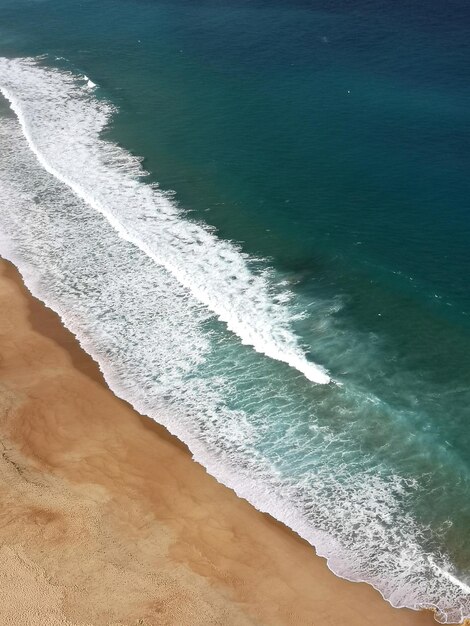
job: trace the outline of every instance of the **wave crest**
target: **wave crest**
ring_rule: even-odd
[[[109,104],[98,99],[70,73],[42,67],[33,59],[0,59],[0,88],[17,115],[29,145],[45,169],[70,188],[82,199],[105,216],[121,237],[137,246],[147,255],[174,275],[180,283],[213,312],[247,345],[273,359],[286,363],[300,372],[313,383],[327,384],[331,380],[324,368],[308,360],[291,328],[292,316],[264,275],[251,271],[248,261],[233,243],[219,239],[206,227],[185,219],[181,210],[156,186],[142,183],[140,179],[145,174],[140,161],[112,142],[103,140],[100,135],[109,122],[113,111]]]

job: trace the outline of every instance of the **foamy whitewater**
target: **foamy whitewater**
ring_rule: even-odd
[[[0,67],[3,78],[2,90],[17,115],[30,146],[45,169],[71,188],[82,199],[105,216],[121,237],[135,244],[156,262],[167,269],[201,302],[209,307],[242,341],[270,357],[287,363],[301,372],[310,380],[319,383],[329,383],[329,378],[322,368],[307,361],[289,327],[288,310],[275,300],[285,300],[285,294],[272,294],[266,277],[251,273],[242,254],[230,243],[218,239],[205,227],[183,220],[175,204],[153,186],[141,184],[139,180],[145,174],[138,160],[112,143],[98,140],[100,133],[107,125],[112,109],[108,104],[89,96],[72,77],[63,73],[49,72],[48,80],[44,82],[44,72],[31,61],[3,61]],[[88,78],[84,77],[86,87],[95,86]],[[41,125],[34,122],[39,116],[42,120]]]
[[[257,507],[284,522],[317,548],[334,572],[353,581],[366,581],[378,589],[394,607],[433,607],[441,623],[457,623],[470,614],[470,588],[442,548],[447,528],[432,529],[414,519],[411,506],[427,483],[395,472],[377,456],[364,454],[361,447],[362,424],[356,415],[379,410],[382,424],[390,422],[393,410],[365,392],[350,387],[311,385],[330,381],[323,368],[310,362],[291,328],[299,309],[276,286],[275,274],[255,272],[254,263],[235,246],[218,238],[211,230],[187,220],[167,195],[143,181],[139,160],[99,136],[114,109],[98,97],[90,79],[48,68],[35,60],[0,60],[0,88],[18,118],[0,116],[0,253],[18,266],[30,290],[58,313],[88,353],[97,360],[111,389],[141,412],[158,421],[189,446],[195,458],[213,475]],[[318,308],[319,338],[329,333],[328,304]],[[325,410],[339,418],[329,425],[321,416]]]

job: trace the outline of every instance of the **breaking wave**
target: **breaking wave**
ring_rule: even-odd
[[[90,79],[84,77],[82,86],[71,74],[41,67],[33,60],[1,60],[0,61],[1,88],[18,117],[29,145],[45,169],[68,186],[88,204],[103,214],[122,238],[135,244],[151,258],[174,275],[180,283],[213,312],[246,344],[269,357],[286,363],[300,371],[311,381],[324,384],[331,380],[322,367],[308,361],[290,327],[291,319],[287,308],[281,303],[282,295],[274,293],[267,277],[251,270],[245,257],[232,243],[218,239],[209,229],[185,219],[176,205],[154,185],[145,184],[140,180],[145,173],[139,160],[115,144],[100,138],[101,133],[108,123],[113,109],[108,103],[98,100],[89,90]]]

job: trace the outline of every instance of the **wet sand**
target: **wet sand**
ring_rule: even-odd
[[[369,585],[350,583],[334,576],[310,546],[283,525],[256,510],[206,473],[203,467],[193,461],[186,447],[153,421],[136,413],[129,405],[115,397],[107,387],[95,362],[82,350],[73,335],[63,327],[57,315],[28,293],[13,265],[0,260],[0,624],[6,626],[81,626],[246,625],[250,624],[310,626],[420,626],[436,624],[430,613],[393,609]]]

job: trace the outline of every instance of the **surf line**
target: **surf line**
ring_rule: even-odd
[[[239,315],[231,316],[229,308],[217,304],[213,297],[205,292],[203,287],[195,285],[177,263],[172,263],[156,254],[148,244],[130,231],[109,209],[105,204],[88,192],[83,185],[58,169],[47,158],[36,144],[25,113],[22,106],[21,98],[16,97],[11,89],[0,84],[0,90],[9,102],[18,119],[24,135],[30,148],[43,168],[70,189],[79,197],[105,217],[120,237],[141,249],[148,257],[174,275],[181,284],[192,293],[195,298],[215,313],[220,320],[226,323],[227,327],[239,337],[244,344],[250,345],[257,351],[275,360],[283,362],[300,372],[310,381],[319,384],[327,384],[332,381],[324,368],[308,360],[305,354],[298,345],[296,336],[284,326],[282,319],[281,326],[285,338],[287,330],[288,342],[277,343],[276,332],[264,334],[264,328],[260,329]],[[38,68],[33,59],[23,62],[17,61],[21,71],[29,70],[38,75],[33,78],[43,80],[49,71],[56,78],[61,78],[61,71]],[[268,326],[276,331],[276,318],[268,319]],[[3,63],[10,70],[14,66],[14,62],[3,59]],[[214,245],[225,243],[214,237]],[[182,225],[186,221],[178,215],[178,220]],[[211,237],[207,231],[203,230],[206,237]],[[238,255],[235,247],[232,252]],[[77,83],[73,86],[78,89]],[[236,261],[240,261],[237,256]]]

